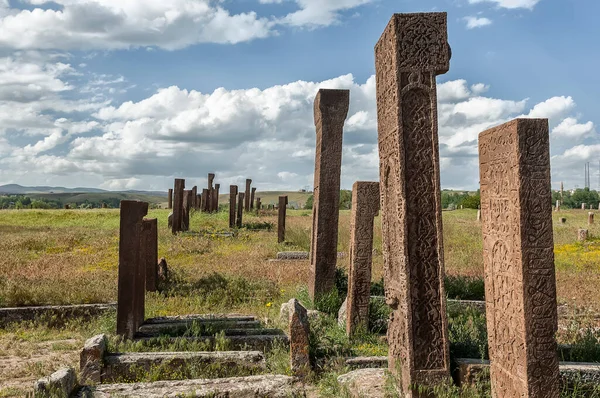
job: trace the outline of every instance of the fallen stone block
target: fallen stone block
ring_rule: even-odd
[[[184,378],[201,377],[211,378],[226,377],[234,375],[240,376],[258,374],[266,368],[264,355],[257,351],[215,351],[213,352],[147,352],[110,354],[105,356],[102,374],[102,383],[129,382],[138,381],[143,377],[151,372],[155,375],[160,374],[161,379]]]
[[[347,390],[350,397],[355,398],[383,398],[385,395],[385,382],[386,378],[385,369],[372,369],[368,368],[364,369],[355,370],[339,376],[337,380],[340,385]]]
[[[277,335],[224,336],[223,341],[227,350],[250,350],[265,351],[269,350],[275,345],[281,345],[287,347],[289,344],[289,340],[286,334],[275,334]],[[209,349],[214,350],[218,341],[216,337],[212,336],[203,336],[199,337],[181,337],[159,338],[140,338],[135,341],[140,341],[144,344],[149,346],[167,344],[173,344],[178,340],[186,340],[190,342],[204,342],[210,347]]]
[[[559,362],[560,382],[562,387],[576,386],[581,391],[587,388],[597,388],[600,383],[600,364],[596,363],[564,362]],[[460,358],[456,360],[457,366],[455,377],[459,385],[467,384],[473,384],[481,380],[489,380],[489,361],[487,360]]]
[[[34,383],[34,398],[69,397],[77,386],[76,373],[71,367],[60,369],[48,377],[40,379]]]
[[[388,368],[388,356],[372,356],[370,357],[355,357],[346,359],[345,364],[349,367],[353,369],[380,368]]]
[[[173,316],[149,318],[144,321],[144,324],[148,325],[148,324],[171,323],[181,321],[192,321],[212,323],[217,322],[229,322],[250,321],[254,321],[257,319],[253,316],[249,316],[237,314],[192,314],[194,315]]]
[[[276,260],[308,260],[311,253],[307,252],[297,251],[288,251],[286,252],[278,252],[276,258]],[[341,259],[346,257],[346,253],[344,252],[338,252],[337,255],[338,258]]]
[[[86,304],[74,305],[42,306],[16,307],[0,308],[0,327],[4,327],[11,323],[27,321],[47,321],[50,326],[59,326],[63,325],[65,321],[75,318],[90,319],[108,312],[116,310],[116,303],[101,304]]]
[[[81,390],[76,396],[90,398],[126,397],[137,398],[156,398],[184,396],[189,397],[220,397],[237,398],[260,397],[285,398],[305,396],[302,386],[295,383],[294,378],[281,375],[261,375],[255,376],[214,379],[206,379],[175,381],[163,381],[148,383],[114,384],[101,385]]]
[[[80,354],[80,378],[82,383],[101,383],[101,375],[104,364],[104,357],[107,346],[107,339],[104,333],[93,337],[87,340]]]
[[[261,323],[258,321],[232,321],[226,320],[210,322],[200,322],[192,320],[181,320],[181,321],[158,323],[143,324],[138,330],[138,335],[147,337],[151,336],[168,335],[174,336],[182,334],[192,330],[197,333],[205,330],[205,334],[212,334],[229,329],[257,329],[261,327]]]

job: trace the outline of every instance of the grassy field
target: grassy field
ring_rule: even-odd
[[[168,210],[150,210],[148,217],[157,218],[159,226],[159,257],[165,257],[177,281],[166,294],[147,294],[146,317],[198,313],[236,312],[258,315],[268,325],[277,325],[280,304],[295,296],[306,301],[308,261],[284,262],[268,262],[278,251],[309,250],[310,241],[311,211],[288,210],[286,243],[277,244],[277,212],[263,212],[260,216],[246,215],[244,221],[250,223],[273,223],[273,229],[250,230],[242,228],[234,238],[220,237],[216,232],[227,230],[228,213],[208,214],[192,213],[191,231],[174,237],[167,228]],[[118,241],[119,211],[111,209],[95,210],[0,210],[0,306],[115,302],[117,297]],[[78,351],[86,339],[99,332],[114,333],[115,321],[113,314],[85,323],[74,321],[60,328],[51,328],[42,323],[17,324],[0,330],[0,397],[21,395],[35,379],[48,374],[66,363],[78,367]],[[600,312],[600,231],[598,224],[587,226],[587,211],[571,210],[554,213],[555,258],[559,305]],[[445,263],[447,276],[467,276],[476,279],[483,276],[481,225],[476,220],[476,210],[443,211]],[[315,331],[327,335],[316,343],[316,355],[325,358],[347,355],[385,355],[386,348],[373,333],[352,341],[347,340],[332,318],[314,326]],[[485,356],[484,349],[476,347],[485,339],[485,325],[475,314],[451,320],[451,339],[455,348],[471,338],[476,355]],[[374,239],[373,280],[380,286],[383,268],[380,220],[377,219]],[[343,211],[340,216],[339,251],[348,252],[350,211]],[[343,297],[336,297],[329,303],[307,303],[333,313]],[[576,241],[578,228],[590,229],[590,240],[583,244]],[[327,375],[315,381],[325,390],[329,388]],[[347,269],[349,258],[338,260],[339,269]],[[336,374],[330,364],[322,366],[326,375]],[[563,334],[564,342],[575,338],[570,329]],[[559,224],[558,217],[567,217],[566,224]],[[468,331],[464,325],[470,322]]]

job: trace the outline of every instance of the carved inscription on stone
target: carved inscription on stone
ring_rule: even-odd
[[[449,358],[443,282],[444,277],[438,144],[436,76],[449,70],[450,51],[447,39],[446,13],[394,14],[375,48],[382,227],[386,302],[392,307],[388,331],[390,371],[400,380],[400,387],[406,396],[419,396],[413,386],[417,384],[432,384],[449,375]]]
[[[479,137],[479,148],[481,195],[488,337],[491,366],[492,396],[497,397],[559,397],[557,346],[554,335],[557,329],[557,307],[554,265],[550,176],[549,136],[547,119],[517,119],[481,133]]]
[[[366,328],[368,327],[371,283],[371,274],[373,243],[374,217],[378,214],[380,198],[378,182],[368,182],[358,181],[353,184],[352,197],[352,203],[350,247],[350,267],[348,273],[348,285],[346,327],[347,335],[351,336],[358,327]]]
[[[311,241],[310,260],[309,294],[312,299],[319,295],[328,293],[334,288],[338,237],[339,203],[343,127],[348,111],[350,90],[340,90],[320,89],[314,101],[314,118],[316,129],[316,148],[313,199],[313,220]]]

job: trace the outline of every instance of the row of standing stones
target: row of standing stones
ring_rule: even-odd
[[[385,301],[391,308],[387,337],[389,352],[386,363],[400,395],[407,397],[430,396],[422,389],[446,381],[450,376],[450,360],[443,279],[444,275],[437,120],[436,76],[448,72],[451,53],[447,38],[447,13],[394,14],[375,47],[380,182],[356,182],[353,187],[349,284],[346,306],[347,334],[368,322],[374,216],[381,210],[385,289]],[[550,190],[549,132],[547,119],[517,119],[479,134],[479,151],[483,240],[490,377],[493,397],[559,397],[560,379],[555,334],[558,322],[553,250],[552,213]],[[348,113],[349,90],[328,90],[320,89],[314,101],[314,115],[317,137],[316,146],[312,236],[310,254],[309,293],[312,301],[335,288],[343,125]],[[148,338],[143,331],[173,328],[192,319],[164,319],[144,320],[144,278],[147,241],[155,241],[155,223],[142,219],[147,212],[147,203],[124,201],[121,206],[121,228],[117,333],[132,339]],[[281,338],[289,345],[292,370],[300,377],[310,368],[308,311],[296,300],[289,303],[288,334]],[[104,337],[96,337],[84,350],[81,367],[85,375],[94,374],[93,381],[102,383],[108,356],[102,349]],[[226,396],[281,396],[281,391],[289,392],[294,379],[272,375],[273,389],[253,387],[251,377],[238,379],[243,392]],[[91,390],[92,396],[105,396],[112,391],[131,396],[153,396],[151,385],[131,386],[101,384]],[[227,379],[216,381],[198,380],[171,386],[173,392],[182,385],[191,388],[196,396],[205,396],[234,383]],[[173,232],[180,231],[185,197],[182,180],[176,180],[174,193]],[[257,337],[256,327],[238,328],[230,337]],[[233,317],[210,318],[196,316],[195,320],[228,323]],[[215,204],[209,187],[198,203]],[[240,212],[243,199],[248,210],[249,197],[238,194]],[[384,373],[371,370],[369,375],[380,380]],[[271,331],[258,335],[264,343],[264,336],[283,335]],[[164,383],[153,386],[160,392],[166,387]]]

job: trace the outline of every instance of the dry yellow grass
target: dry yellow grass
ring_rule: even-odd
[[[0,306],[108,302],[116,301],[119,210],[38,210],[0,211]],[[311,211],[288,211],[286,244],[277,244],[277,217],[275,212],[264,212],[260,217],[245,215],[245,222],[271,222],[274,230],[242,231],[234,238],[218,237],[214,232],[226,229],[228,213],[224,212],[214,215],[194,213],[191,220],[192,232],[173,236],[167,228],[168,210],[151,210],[149,216],[159,218],[159,257],[166,257],[170,267],[182,278],[193,282],[217,273],[225,276],[261,282],[265,290],[256,294],[249,292],[250,299],[237,302],[228,309],[238,312],[254,313],[265,319],[274,319],[278,311],[278,304],[294,296],[307,282],[309,261],[269,262],[279,250],[307,250],[310,243]],[[65,363],[77,366],[77,350],[94,332],[111,330],[113,322],[105,319],[88,325],[70,325],[61,330],[49,330],[41,326],[21,325],[0,332],[0,396],[7,395],[7,387],[21,388],[42,374],[46,374]],[[587,226],[587,211],[573,210],[554,213],[556,268],[559,302],[600,311],[600,225]],[[445,261],[447,275],[483,276],[481,229],[474,210],[443,212]],[[147,316],[205,312],[225,309],[216,302],[194,294],[165,296],[149,293],[147,301]],[[380,218],[375,223],[373,281],[380,281],[383,273]],[[348,252],[350,211],[340,213],[339,251]],[[584,244],[576,242],[577,230],[582,227],[589,228],[591,239]],[[339,261],[340,268],[348,268],[348,257]],[[558,222],[558,217],[567,217],[567,223],[563,225]]]

